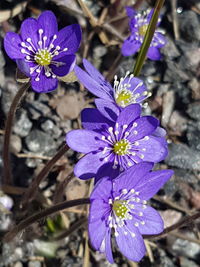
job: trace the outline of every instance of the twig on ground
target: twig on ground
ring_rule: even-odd
[[[93,15],[85,3],[81,0],[77,0],[82,9],[83,12],[85,16],[89,18],[90,23],[92,27],[96,27],[99,26],[98,23],[98,21]],[[109,42],[109,41],[105,33],[101,29],[99,33],[98,32],[99,37],[103,44],[108,44]]]
[[[81,198],[83,199],[78,199],[69,201],[65,201],[49,208],[39,212],[29,217],[22,221],[17,225],[10,231],[5,235],[3,239],[5,242],[9,242],[10,241],[20,232],[21,232],[31,225],[37,221],[42,219],[48,216],[71,207],[77,206],[79,205],[90,204],[90,199],[88,198]]]
[[[186,216],[181,220],[179,222],[172,225],[166,228],[165,228],[163,232],[157,235],[144,235],[145,238],[150,239],[156,240],[166,237],[167,234],[177,229],[190,224],[191,223],[193,223],[196,219],[200,218],[200,211],[199,211],[194,214],[190,216]]]
[[[175,39],[175,40],[179,40],[180,37],[179,32],[178,22],[176,9],[177,7],[177,0],[171,0],[172,17],[173,21],[173,28]]]
[[[36,159],[47,160],[51,160],[51,157],[47,156],[38,155],[34,154],[17,153],[16,156],[19,158],[31,158]]]
[[[73,179],[74,175],[73,170],[67,177],[67,178],[60,182],[55,191],[54,196],[53,203],[56,204],[60,202],[61,201],[62,201],[63,196],[65,189],[71,180]]]
[[[186,240],[190,242],[195,243],[200,245],[200,240],[189,237],[179,232],[173,232],[169,234],[171,235],[181,239]]]
[[[39,185],[44,178],[45,180],[45,178],[52,169],[57,161],[68,151],[69,147],[65,144],[64,144],[52,159],[47,162],[47,163],[37,176],[35,178],[32,182],[27,190],[21,203],[23,208],[26,209],[28,205],[33,199],[38,190]]]
[[[152,198],[160,202],[164,203],[169,206],[175,209],[176,210],[183,212],[187,214],[191,214],[191,210],[189,210],[180,206],[181,205],[178,205],[171,201],[172,200],[162,198],[157,195],[156,195]]]
[[[122,58],[121,52],[117,57],[113,63],[111,68],[109,70],[108,74],[106,75],[106,79],[110,82],[113,78],[117,71],[119,64],[123,57]]]
[[[10,158],[10,150],[9,152],[10,145],[10,141],[12,130],[12,126],[15,115],[17,108],[25,93],[28,89],[30,87],[30,83],[27,83],[24,85],[19,89],[12,102],[8,113],[5,125],[4,141],[3,146],[3,161],[4,165],[3,172],[3,183],[5,184],[9,184],[11,185],[13,181],[12,180],[12,174]]]
[[[79,219],[77,222],[73,223],[73,225],[68,229],[62,233],[53,238],[53,240],[56,240],[57,241],[65,238],[76,231],[82,227],[86,225],[87,221],[87,218],[83,217],[84,218]]]

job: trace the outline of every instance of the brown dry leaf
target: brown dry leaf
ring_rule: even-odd
[[[66,229],[68,229],[70,225],[70,221],[67,215],[66,213],[65,215],[65,213],[61,211],[60,214],[62,218],[62,221]]]
[[[195,207],[193,208],[200,209],[200,192],[196,191],[192,191],[190,200],[191,204]]]
[[[75,72],[73,71],[71,72],[70,73],[66,75],[61,77],[57,76],[59,80],[60,80],[66,83],[72,83],[78,80],[76,74],[75,76]]]
[[[60,118],[64,120],[69,119],[76,119],[78,116],[84,105],[84,100],[82,94],[79,94],[72,91],[68,93],[61,98],[57,99],[56,104],[55,102],[56,108],[57,114],[58,114]]]
[[[67,176],[71,173],[72,169],[72,168],[67,166],[67,163],[65,167],[65,168],[59,172],[59,173],[56,179],[57,179],[58,182],[61,182],[65,180]]]
[[[165,211],[159,211],[160,214],[164,222],[164,226],[165,228],[170,226],[176,223],[181,219],[182,215],[183,214],[179,212],[171,209],[169,209]]]
[[[82,15],[82,11],[81,10],[76,2],[77,1],[65,0],[52,0],[53,2],[59,6],[62,6],[60,7],[65,8],[75,14],[79,14]]]
[[[66,189],[66,192],[65,192],[67,200],[71,200],[75,199],[82,198],[86,197],[88,190],[88,184],[87,186],[86,181],[79,179],[75,177],[69,182],[69,183]]]

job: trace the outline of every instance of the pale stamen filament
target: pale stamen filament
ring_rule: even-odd
[[[34,53],[36,53],[37,49],[36,48],[32,42],[32,39],[31,38],[27,38],[26,40],[32,47]]]

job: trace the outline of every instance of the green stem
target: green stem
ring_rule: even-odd
[[[133,73],[135,77],[139,76],[141,70],[145,60],[146,56],[147,53],[151,43],[156,27],[159,16],[160,11],[163,5],[165,0],[157,0],[152,17],[147,29],[144,39],[143,43],[139,52],[138,56],[136,60],[136,64],[135,64]]]
[[[37,213],[33,215],[22,221],[17,225],[10,231],[4,236],[3,240],[6,242],[8,242],[12,240],[18,233],[22,231],[35,222],[42,219],[43,218],[53,214],[59,211],[75,206],[86,204],[90,204],[90,199],[88,198],[80,198],[82,199],[77,199],[69,201],[65,201],[56,205],[53,206],[47,209]]]
[[[32,182],[26,192],[22,200],[22,206],[24,210],[34,198],[38,190],[39,185],[44,178],[45,180],[45,178],[52,169],[57,161],[69,150],[69,147],[65,144],[64,144],[55,155],[52,159],[48,161],[46,165],[44,167]]]
[[[12,173],[10,163],[10,154],[9,150],[10,144],[10,140],[12,129],[13,120],[18,106],[23,96],[26,91],[30,87],[30,83],[27,83],[19,89],[15,97],[14,98],[9,110],[6,121],[5,126],[4,142],[3,147],[3,160],[4,164],[3,173],[4,171],[3,180],[3,184],[12,184]]]

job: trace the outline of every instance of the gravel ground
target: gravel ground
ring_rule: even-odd
[[[158,164],[157,168],[170,168],[175,171],[175,175],[164,187],[152,201],[152,205],[159,210],[167,226],[177,222],[186,215],[200,209],[200,52],[200,1],[183,1],[177,1],[177,6],[174,11],[175,17],[171,6],[171,1],[167,1],[162,11],[163,17],[161,28],[166,32],[167,44],[162,50],[163,57],[161,61],[155,62],[147,60],[142,70],[140,77],[152,92],[152,97],[148,99],[148,107],[144,110],[144,114],[151,114],[160,119],[162,125],[168,132],[167,138],[169,145],[169,155],[164,162]],[[63,188],[62,193],[58,190],[59,186],[68,176],[80,155],[70,150],[59,160],[47,179],[41,183],[39,192],[35,200],[31,202],[26,210],[20,209],[20,201],[25,190],[37,174],[63,143],[67,132],[80,127],[80,111],[85,107],[93,107],[93,96],[76,82],[68,84],[60,81],[58,89],[51,93],[45,94],[36,94],[30,89],[26,94],[17,111],[11,140],[12,166],[14,177],[14,184],[11,188],[3,187],[0,193],[0,228],[1,237],[15,223],[39,210],[51,205],[59,200],[88,197],[91,184],[76,178],[71,179],[67,186]],[[16,64],[8,58],[3,48],[2,41],[7,31],[18,31],[22,20],[31,16],[36,16],[42,11],[48,9],[53,11],[57,17],[60,28],[73,23],[79,23],[83,30],[83,38],[81,47],[78,54],[78,65],[84,56],[90,61],[112,82],[113,75],[123,76],[127,70],[133,70],[136,57],[121,57],[119,48],[123,40],[128,34],[128,21],[124,14],[124,7],[131,1],[84,0],[88,7],[94,16],[99,18],[103,11],[107,10],[102,29],[106,31],[103,39],[98,27],[92,27],[76,1],[65,0],[15,1],[1,0],[0,5],[0,128],[0,151],[2,153],[3,132],[5,119],[11,103],[20,85],[16,81]],[[82,206],[65,212],[60,213],[45,220],[41,220],[34,224],[10,243],[1,242],[0,267],[9,266],[13,267],[72,266],[110,266],[103,255],[97,253],[87,246],[87,229],[86,224],[71,234],[63,238],[56,238],[77,221],[85,217],[87,212],[86,207]],[[148,242],[149,252],[139,264],[128,262],[115,248],[114,253],[116,263],[111,266],[195,267],[200,266],[200,219],[191,225],[178,230],[157,241],[152,240]],[[155,1],[145,1],[138,9],[144,9]],[[3,166],[0,152],[0,174]],[[10,211],[5,209],[4,205],[13,206]],[[12,18],[12,11],[17,9],[17,15]]]

